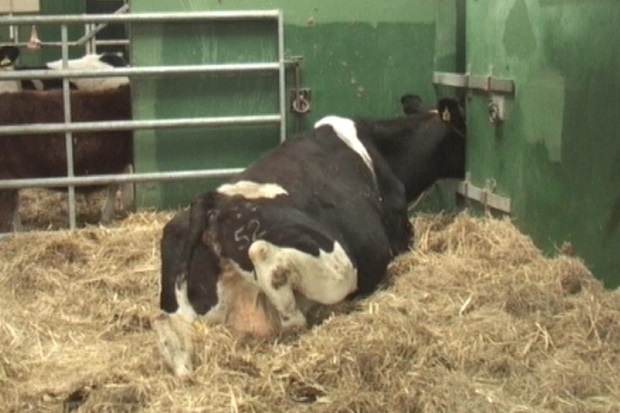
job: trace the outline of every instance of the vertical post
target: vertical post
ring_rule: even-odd
[[[281,9],[278,13],[277,23],[278,27],[278,50],[279,72],[279,109],[281,118],[280,129],[280,142],[284,141],[286,137],[286,101],[285,68],[284,29],[282,12]]]
[[[70,80],[63,76],[62,83],[63,96],[64,118],[65,126],[68,127],[71,122]],[[65,133],[65,145],[67,160],[67,177],[74,177],[73,139],[73,135],[70,130]],[[68,188],[68,198],[69,224],[71,231],[76,228],[75,186],[71,185]],[[68,29],[66,24],[61,24],[61,41],[62,69],[68,69]]]
[[[91,47],[90,48],[90,52],[91,54],[95,54],[97,53],[96,34],[98,30],[97,31],[97,26],[95,23],[91,23],[90,30],[92,34],[92,36],[90,40]]]
[[[91,31],[91,26],[88,22],[84,24],[84,37],[88,37],[89,36]],[[92,53],[91,46],[92,46],[91,43],[87,41],[85,44],[85,52],[86,54],[90,54]]]

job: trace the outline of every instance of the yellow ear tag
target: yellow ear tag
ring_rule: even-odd
[[[6,66],[12,63],[10,59],[6,57],[0,62],[1,67],[2,66]]]
[[[442,113],[441,117],[442,121],[446,122],[450,122],[451,120],[451,115],[447,107],[446,107]]]

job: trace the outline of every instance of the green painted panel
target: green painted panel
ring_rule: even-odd
[[[487,119],[487,95],[474,93],[468,104],[468,167],[475,185],[483,186],[487,180],[496,181],[498,193],[511,197],[515,222],[545,250],[552,251],[565,242],[570,242],[579,256],[583,257],[593,272],[609,286],[620,285],[620,141],[618,128],[620,92],[620,73],[616,69],[620,63],[620,54],[611,52],[620,49],[620,37],[616,34],[620,21],[620,2],[613,0],[582,1],[564,0],[514,0],[508,1],[478,0],[467,2],[467,60],[473,74],[485,74],[491,71],[496,75],[515,79],[517,89],[514,98],[509,99],[507,121],[499,127],[492,126]]]
[[[132,84],[134,100],[134,117],[138,119],[158,119],[273,114],[278,112],[278,75],[274,72],[262,74],[231,74],[135,78]],[[264,22],[220,22],[207,24],[165,23],[135,25],[132,30],[132,61],[135,66],[258,62],[277,61],[277,24],[273,21]],[[212,128],[146,131],[136,132],[136,168],[137,172],[209,169],[247,166],[260,153],[277,144],[279,137],[279,127],[275,125],[261,128]],[[187,203],[190,198],[215,183],[194,181],[181,184],[151,184],[138,188],[138,201],[144,205],[174,206]]]
[[[40,12],[35,14],[46,15],[60,15],[81,14],[85,12],[85,4],[83,1],[67,0],[58,0],[50,1],[40,0]],[[39,49],[31,50],[22,47],[20,59],[20,65],[39,65],[51,60],[56,60],[61,58],[61,51],[60,47],[51,46]],[[60,41],[61,37],[60,30],[60,26],[56,24],[49,24],[47,25],[39,25],[36,27],[39,38],[43,41],[49,42]],[[68,26],[69,40],[75,40],[82,36],[84,32],[83,25],[77,25],[73,24]],[[19,38],[20,42],[28,41],[31,33],[31,25],[23,25],[19,27]],[[9,42],[8,26],[2,26],[2,31],[0,34],[0,42]],[[70,49],[70,57],[78,57],[83,55],[83,49],[76,49]]]
[[[243,9],[283,9],[286,56],[303,56],[303,85],[312,89],[312,111],[297,122],[292,113],[288,113],[288,132],[293,133],[296,122],[302,129],[308,129],[318,119],[328,114],[382,117],[400,114],[399,97],[406,92],[418,92],[428,103],[436,100],[431,78],[435,62],[437,5],[445,2],[394,0],[352,8],[349,4],[324,0],[311,2],[265,1],[250,0],[231,2],[209,1],[132,0],[132,12],[189,11]],[[185,25],[133,25],[131,32],[132,49],[131,54],[132,63],[137,66],[172,64],[276,60],[275,30],[264,23],[237,22],[233,24]],[[140,79],[133,83],[135,117],[139,119],[237,114],[264,113],[277,111],[277,77],[192,78]],[[137,171],[245,166],[279,141],[279,130],[275,127],[229,131],[144,131],[136,134]],[[151,185],[138,187],[138,201],[145,206],[166,207],[186,204],[193,195],[214,183],[196,182],[176,185]],[[454,47],[444,40],[445,56],[455,56]],[[286,88],[292,88],[290,71]]]

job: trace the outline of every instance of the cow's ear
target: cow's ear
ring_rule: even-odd
[[[401,96],[400,101],[403,111],[405,115],[409,115],[421,112],[424,110],[422,100],[420,96],[412,94],[408,94]]]

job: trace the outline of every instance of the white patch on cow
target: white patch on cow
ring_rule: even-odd
[[[175,286],[175,294],[178,307],[177,311],[173,314],[182,318],[190,323],[194,321],[197,317],[197,314],[189,301],[188,297],[187,286],[187,282],[184,280]]]
[[[262,184],[250,181],[243,180],[230,184],[224,184],[217,188],[217,192],[229,196],[239,195],[247,199],[254,199],[265,198],[272,199],[282,195],[288,195],[287,191],[279,185],[275,184]]]
[[[365,147],[359,139],[357,134],[357,130],[354,123],[351,119],[334,116],[327,116],[315,123],[314,127],[317,128],[324,125],[328,125],[332,127],[339,138],[361,157],[364,162],[373,174],[374,177],[374,169],[373,162]]]
[[[75,78],[71,80],[78,89],[92,91],[118,87],[129,83],[128,77],[122,76],[117,77],[95,78]],[[93,71],[100,70],[109,70],[115,68],[99,59],[103,56],[99,54],[88,54],[78,59],[69,59],[67,63],[67,70]],[[54,70],[58,70],[62,69],[62,60],[59,60],[46,63],[46,66]]]
[[[250,247],[248,254],[254,265],[260,287],[282,315],[282,329],[301,327],[305,325],[305,318],[296,302],[294,291],[310,300],[327,305],[334,304],[340,302],[357,289],[357,270],[340,244],[335,241],[332,253],[321,250],[318,257],[306,253],[290,247],[280,247],[263,240],[257,240]]]
[[[67,63],[68,69],[73,70],[97,70],[108,69],[112,68],[112,66],[100,60],[102,55],[98,54],[87,54],[80,58],[74,59],[68,59]],[[54,61],[46,63],[46,66],[51,69],[58,70],[62,69],[62,59]]]

